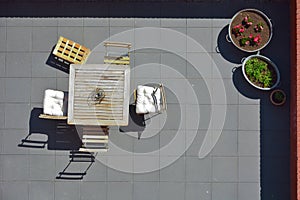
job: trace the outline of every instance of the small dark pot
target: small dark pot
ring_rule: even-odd
[[[277,90],[273,90],[270,95],[270,100],[274,106],[275,105],[278,106],[282,106],[286,101],[286,95],[284,91],[279,89],[275,89]],[[277,98],[276,95],[280,95],[280,99]]]

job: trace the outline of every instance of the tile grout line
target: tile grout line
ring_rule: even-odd
[[[213,29],[213,22],[214,21],[210,20],[210,24],[211,38],[211,52],[208,52],[208,54],[210,58],[210,64],[211,72],[210,70],[211,76],[212,79],[213,77],[213,68],[214,64],[213,66],[214,62],[212,57],[212,53],[215,52],[214,49],[213,44],[214,44]]]
[[[30,28],[31,28],[31,36],[30,51],[29,49],[30,55],[30,84],[31,82],[30,87],[30,94],[29,103],[30,111],[32,108],[32,102],[31,104],[32,98],[32,89],[33,83],[32,74],[33,72],[32,67],[33,69],[32,61],[33,57],[32,59],[33,43],[33,31],[34,27],[33,29],[33,24],[32,24]],[[29,181],[28,182],[28,199],[30,199],[30,189],[31,183],[30,185],[31,180],[30,171],[31,166],[30,157],[31,157],[30,154],[30,150],[28,150],[26,154],[28,157],[27,156],[28,166],[28,177]],[[33,23],[33,21],[31,22]]]
[[[186,160],[187,153],[186,155],[187,150],[186,146],[187,142],[186,143],[187,133],[186,127],[187,123],[187,106],[185,103],[185,118],[184,141],[184,151],[185,151],[183,155],[182,155],[184,158],[184,199],[186,200],[187,181],[187,158]],[[185,77],[186,75],[185,80],[187,79],[187,47],[188,49],[187,40],[187,18],[185,18]],[[187,91],[185,91],[186,93],[187,96]]]
[[[185,53],[184,51],[185,55],[185,60],[186,58],[185,63],[185,75],[188,80],[188,68],[187,70],[188,66],[188,61],[187,59],[188,53],[187,54],[188,49],[188,20],[186,17],[186,34],[185,39],[186,37],[185,41],[186,39],[185,44]]]
[[[108,171],[109,167],[107,166],[105,166],[105,185],[106,195],[105,200],[108,200]],[[108,163],[108,157],[105,158],[106,163]]]
[[[108,200],[109,193],[109,189],[108,185],[109,183],[108,178],[108,174],[109,168],[107,165],[106,170],[106,200]],[[108,38],[110,41],[111,35],[111,18],[108,18]],[[105,51],[104,56],[105,56],[107,50],[105,47]],[[107,162],[108,164],[109,160],[107,160]],[[108,159],[110,158],[105,158]]]
[[[160,51],[159,58],[159,67],[160,65],[159,72],[160,70],[159,77],[161,78],[159,78],[161,85],[163,81],[162,80],[162,63],[161,65],[162,61],[162,51]],[[162,34],[161,29],[162,23],[161,19],[159,20],[160,24],[160,39],[159,39],[161,43],[162,38]],[[158,122],[159,128],[162,127],[161,122],[160,118]],[[160,180],[160,172],[159,174],[159,182]],[[160,142],[159,144],[159,149],[160,147]],[[160,165],[160,164],[159,162],[159,167]],[[159,158],[159,160],[160,163],[160,160]],[[160,157],[160,155],[158,156]]]
[[[7,19],[5,19],[5,43],[6,41],[5,48],[5,56],[4,60],[5,64],[4,70],[5,68],[4,72],[5,70],[4,86],[4,100],[5,98],[4,107],[4,128],[6,128],[6,114],[7,116],[6,109],[7,102],[6,99],[6,85],[7,69]],[[3,175],[3,169],[1,169],[2,173]]]
[[[55,149],[54,156],[54,160],[55,170],[55,174],[54,176],[56,176],[58,172],[56,169],[57,169],[57,156],[56,151]],[[56,188],[55,186],[57,182],[56,177],[55,177],[53,183],[53,192],[54,200],[56,200]],[[57,33],[56,37],[58,41],[59,33],[59,28],[58,23],[59,23],[57,19],[56,22],[56,35]],[[56,90],[57,88],[58,75],[57,70],[55,74],[56,78],[55,76],[56,82]],[[51,50],[50,55],[52,52]]]
[[[210,198],[213,199],[213,181],[214,183],[213,176],[213,164],[214,156],[212,152],[212,150],[209,156],[210,156],[211,171],[210,174],[210,190],[211,190],[210,194]],[[212,144],[213,137],[212,133],[213,134],[212,132],[211,134],[210,141]]]
[[[134,171],[135,173],[134,168],[134,148],[135,150],[134,145],[134,138],[132,138],[132,142],[133,140],[132,145],[132,171],[133,173],[131,174],[131,178],[132,192],[131,190],[132,194],[132,200],[134,197]],[[133,28],[133,41],[131,42],[136,42],[134,41],[136,37],[135,36],[135,18],[132,18],[133,22],[133,26],[128,30],[132,30]],[[131,45],[134,46],[134,44]],[[130,50],[131,49],[127,50],[130,51]],[[131,70],[131,65],[130,68]],[[130,86],[129,89],[130,91]],[[135,62],[134,63],[135,65]],[[130,85],[130,82],[129,83]]]
[[[237,116],[237,187],[236,185],[237,189],[237,193],[236,196],[237,194],[236,198],[238,199],[239,195],[239,190],[238,192],[240,180],[239,174],[240,170],[239,161],[240,161],[239,148],[239,144],[240,146],[239,141],[239,112],[240,106],[238,106],[237,113],[236,112]],[[239,103],[239,95],[237,95],[238,100],[237,100],[238,102],[236,103]]]
[[[160,199],[161,181],[161,172],[160,168],[161,164],[161,148],[160,150],[161,146],[161,139],[160,134],[158,138],[159,142],[159,149],[158,156],[159,154],[158,160],[159,164],[158,168],[159,166],[158,177],[158,194],[157,198]],[[160,18],[159,21],[159,27],[161,30],[162,23]],[[162,120],[159,120],[159,126],[161,121]],[[161,39],[161,32],[160,34],[160,41]]]
[[[33,69],[32,71],[33,65],[32,61],[33,59],[32,55],[33,47],[33,39],[34,41],[33,34],[33,29],[34,29],[32,25],[31,30],[31,45],[30,60],[30,66],[31,64],[30,68],[31,72],[30,71],[31,76],[30,77],[31,81],[29,82],[31,82],[30,89],[30,99],[29,97],[30,103],[30,109],[32,109],[32,94],[31,96],[32,92],[33,82],[32,76],[33,78]],[[30,163],[29,165],[29,170],[30,168]],[[33,21],[32,22],[33,24]]]
[[[0,190],[1,194],[0,192],[0,198],[3,199],[3,187],[2,189],[3,185],[3,157],[4,156],[0,155],[0,159],[1,163],[0,162],[1,167],[0,171],[1,175],[0,173],[1,178],[0,183]],[[2,132],[2,136],[3,138],[3,134]]]
[[[56,36],[58,41],[59,37],[59,20],[60,19],[56,20],[56,24],[57,22],[56,26],[57,30],[56,28],[57,31],[57,35]],[[55,83],[56,85],[56,89],[58,89],[58,83],[59,77],[57,71],[56,72],[56,79],[55,77],[56,81]],[[51,50],[50,55],[52,52]],[[56,44],[55,45],[56,47]],[[55,155],[56,157],[56,154]]]

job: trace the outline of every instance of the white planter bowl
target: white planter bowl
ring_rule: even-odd
[[[252,55],[243,60],[242,65],[242,71],[243,75],[249,84],[258,89],[263,90],[271,90],[275,88],[279,84],[280,80],[280,74],[278,69],[276,65],[268,58],[264,56],[260,55]],[[277,79],[275,83],[272,87],[268,88],[266,88],[260,87],[252,83],[248,78],[245,71],[245,65],[248,60],[252,59],[253,58],[258,58],[266,62],[273,67],[277,75]]]
[[[257,52],[266,47],[269,43],[272,37],[273,33],[273,29],[271,21],[264,13],[259,10],[250,8],[249,9],[245,9],[241,10],[234,15],[231,20],[229,25],[228,30],[227,40],[228,42],[232,42],[234,46],[236,46],[239,50],[250,53],[253,52]],[[266,44],[265,44],[259,48],[258,48],[254,50],[247,50],[243,48],[234,42],[233,41],[231,32],[232,26],[232,24],[235,18],[240,14],[240,13],[248,11],[254,12],[262,16],[265,20],[270,28],[270,35],[269,39]]]

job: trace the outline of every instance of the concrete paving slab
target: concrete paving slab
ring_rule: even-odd
[[[29,199],[32,200],[37,200],[43,198],[41,199],[50,200],[54,200],[55,193],[54,192],[54,183],[49,181],[31,181],[29,187]]]

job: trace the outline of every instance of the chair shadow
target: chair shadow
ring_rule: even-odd
[[[70,151],[69,156],[69,162],[64,169],[60,172],[59,173],[57,177],[56,175],[56,179],[73,180],[82,180],[87,173],[87,172],[92,165],[95,161],[96,154],[95,156],[93,153],[87,152],[74,151]],[[75,163],[87,163],[87,168],[86,166],[83,172],[79,171],[72,171],[72,165]]]
[[[146,127],[144,114],[137,114],[136,111],[136,106],[134,105],[129,105],[129,117],[128,126],[120,126],[119,129],[120,132],[125,132],[123,133],[130,132],[137,132],[138,134],[138,138],[139,140],[141,136],[143,131],[145,130],[145,126]]]
[[[82,145],[81,136],[82,132],[82,128],[71,125],[68,125],[66,120],[60,120],[42,119],[38,116],[43,113],[43,108],[33,108],[31,111],[29,123],[29,132],[27,136],[23,139],[22,139],[20,144],[18,144],[18,147],[31,148],[38,148],[42,149],[47,147],[47,150],[70,151],[69,162],[65,168],[59,174],[56,178],[59,179],[82,179],[86,175],[87,171],[91,166],[94,161],[94,154],[87,152],[79,152],[78,150]],[[89,163],[88,167],[82,172],[68,172],[67,169],[75,162],[82,162]],[[45,135],[48,139],[46,140],[41,140],[39,136]]]
[[[27,147],[38,148],[35,144],[43,144],[44,148],[47,144],[47,150],[78,150],[81,146],[81,140],[75,126],[68,125],[66,120],[59,120],[39,119],[39,115],[43,113],[43,108],[33,108],[31,112],[29,123],[29,132],[25,139],[23,139],[21,143],[17,146],[23,147]],[[48,137],[47,141],[32,140],[31,137],[35,135],[39,135],[40,134],[45,135]]]

